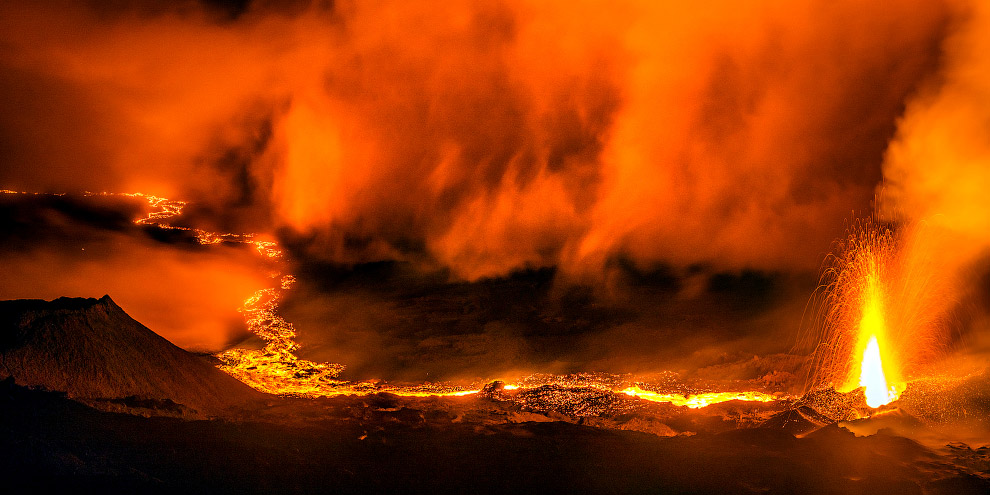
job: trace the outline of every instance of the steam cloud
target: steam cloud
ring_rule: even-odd
[[[911,101],[886,154],[883,168],[885,181],[879,186],[880,212],[884,217],[912,226],[906,234],[906,257],[911,266],[924,268],[914,272],[936,274],[926,291],[940,293],[925,310],[930,314],[942,314],[962,306],[964,317],[985,319],[970,324],[983,330],[987,329],[987,263],[990,246],[990,215],[986,194],[990,187],[990,132],[990,40],[985,34],[990,26],[990,7],[980,1],[962,4],[958,26],[944,42],[945,61],[941,69]],[[983,331],[969,334],[969,351],[990,353],[990,333]]]
[[[943,38],[964,10],[954,3],[905,0],[879,6],[844,0],[750,4],[720,1],[698,7],[632,0],[604,6],[593,2],[378,2],[368,1],[274,7],[261,2],[236,12],[194,4],[166,7],[153,1],[113,8],[15,1],[0,5],[0,112],[0,148],[6,161],[0,180],[9,188],[60,190],[137,190],[193,200],[227,214],[229,223],[285,228],[313,254],[338,262],[396,259],[429,260],[468,280],[502,275],[525,267],[558,266],[566,276],[599,278],[617,256],[644,266],[663,261],[682,266],[704,262],[725,269],[813,269],[852,211],[870,207],[883,153],[908,98],[937,71]],[[910,108],[884,172],[907,215],[925,215],[920,198],[941,192],[945,176],[911,145],[921,136],[962,141],[956,152],[965,173],[987,151],[985,137],[966,125],[969,118],[985,118],[987,108],[960,109],[939,120],[953,125],[941,128],[927,116],[961,101],[973,106],[988,89],[962,61],[943,87],[929,90]],[[980,30],[972,27],[951,36],[949,56],[987,64],[969,43]],[[985,19],[984,7],[973,7],[973,19]],[[967,217],[974,232],[986,219]]]

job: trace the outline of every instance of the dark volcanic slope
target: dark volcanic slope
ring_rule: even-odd
[[[174,345],[131,318],[107,296],[100,299],[60,298],[50,302],[39,300],[0,301],[0,375],[14,377],[17,383],[67,392],[72,396],[86,398],[116,398],[134,395],[154,399],[169,399],[202,412],[211,414],[258,397],[259,393],[220,371],[204,359]]]
[[[989,450],[956,445],[935,453],[907,439],[883,433],[862,438],[833,425],[800,439],[779,430],[755,429],[664,438],[637,432],[604,430],[557,421],[485,425],[439,417],[428,419],[428,412],[405,408],[373,411],[379,420],[364,421],[327,419],[300,426],[248,422],[186,421],[170,418],[145,418],[97,411],[54,394],[0,383],[0,479],[8,493],[296,494],[435,494],[439,493],[490,494],[660,494],[987,495],[990,483],[985,475]]]

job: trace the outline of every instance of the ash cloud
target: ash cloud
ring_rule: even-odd
[[[277,8],[260,1],[226,9],[185,3],[176,8],[149,1],[95,8],[73,3],[6,2],[2,9],[3,122],[0,137],[8,164],[0,178],[10,187],[53,190],[84,189],[140,190],[194,200],[231,213],[229,223],[281,229],[305,244],[305,254],[333,261],[427,260],[466,280],[505,275],[515,270],[556,266],[569,278],[602,280],[616,256],[641,265],[710,263],[725,269],[812,269],[851,211],[867,208],[879,173],[880,157],[905,100],[938,64],[938,48],[953,10],[941,2],[904,0],[880,8],[851,1],[749,6],[724,1],[701,8],[631,1],[605,7],[582,2],[317,2]]]
[[[294,302],[300,332],[312,340],[310,358],[344,362],[371,375],[402,367],[374,363],[380,348],[397,361],[426,352],[415,345],[462,346],[461,354],[509,364],[543,362],[548,370],[567,371],[573,362],[648,370],[657,353],[617,359],[640,334],[668,361],[752,373],[731,348],[777,353],[814,284],[789,280],[816,269],[846,220],[869,210],[881,176],[892,194],[880,206],[894,205],[910,219],[928,215],[918,199],[940,194],[947,176],[905,151],[941,97],[965,102],[983,94],[950,82],[975,76],[955,66],[979,31],[966,23],[985,16],[967,1],[898,0],[878,7],[851,0],[746,4],[721,0],[702,7],[632,0],[613,3],[504,0],[484,2],[237,2],[230,4],[123,2],[101,7],[76,3],[4,2],[0,7],[0,153],[0,185],[11,189],[140,191],[196,202],[196,220],[211,230],[278,232],[302,271],[316,264],[358,271],[382,262],[414,267],[406,285],[440,276],[424,293],[523,281],[511,277],[550,272],[550,286],[536,298],[542,305],[564,304],[570,291],[591,291],[579,308],[509,319],[478,317],[473,337],[455,341],[414,324],[407,336],[387,332],[424,315],[401,305],[424,301],[411,290],[312,287]],[[740,276],[758,272],[787,288],[758,312],[690,319],[723,302],[712,276]],[[565,336],[527,339],[531,323],[544,317],[595,322],[568,353],[540,352]],[[638,278],[667,267],[676,287],[654,299],[639,296]],[[451,364],[437,373],[473,373],[468,362]],[[584,307],[608,307],[624,316],[580,313]],[[968,128],[952,137],[981,143]],[[947,203],[968,195],[943,194]]]
[[[936,314],[952,314],[964,331],[950,336],[958,343],[960,339],[973,355],[959,359],[979,358],[977,364],[982,367],[990,350],[987,346],[988,323],[987,280],[990,257],[990,213],[985,193],[990,189],[990,136],[987,132],[990,115],[990,41],[985,34],[990,26],[990,8],[979,2],[953,2],[960,15],[943,44],[944,63],[911,100],[886,153],[883,166],[884,182],[878,187],[879,211],[882,216],[905,225],[905,257],[912,266],[921,268],[935,281],[919,280],[932,286],[928,291],[934,293],[924,311]]]

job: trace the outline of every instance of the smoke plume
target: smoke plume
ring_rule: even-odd
[[[720,1],[699,6],[629,0],[612,4],[509,0],[477,2],[322,2],[276,7],[259,1],[234,10],[184,3],[178,7],[151,2],[97,8],[76,3],[5,2],[0,8],[0,108],[7,117],[0,124],[0,148],[7,164],[0,177],[9,188],[55,190],[138,190],[192,200],[230,216],[229,223],[276,229],[305,247],[306,255],[343,263],[389,259],[428,261],[465,280],[499,276],[521,269],[556,266],[567,276],[600,279],[613,259],[623,258],[645,268],[661,261],[681,266],[703,263],[722,269],[813,269],[852,211],[867,209],[880,174],[881,156],[906,100],[934,71],[954,10],[942,2],[903,0],[881,7],[850,0],[748,4]],[[909,142],[923,110],[941,100],[934,95],[912,107],[901,131],[901,142]],[[907,151],[893,151],[887,171],[888,182],[916,179],[899,165]],[[974,96],[968,84],[951,94]],[[952,137],[981,139],[973,130]]]
[[[987,303],[987,257],[990,246],[990,215],[986,194],[990,187],[990,64],[990,39],[986,35],[990,22],[990,8],[982,2],[957,2],[956,7],[961,14],[943,46],[944,62],[941,70],[930,79],[910,102],[903,118],[899,120],[897,135],[888,148],[883,166],[884,182],[879,186],[880,214],[907,226],[905,256],[917,277],[933,277],[936,285],[925,291],[938,293],[937,303],[923,309],[929,314],[941,314],[960,309],[967,319],[984,317],[990,307]],[[982,348],[984,353],[990,352],[985,331],[969,335],[971,348]],[[974,327],[987,328],[987,322],[969,322]]]

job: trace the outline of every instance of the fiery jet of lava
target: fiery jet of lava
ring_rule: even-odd
[[[913,338],[932,329],[915,323],[912,313],[924,307],[915,303],[921,291],[917,290],[917,276],[905,268],[906,254],[892,231],[870,222],[854,225],[845,241],[839,244],[838,254],[829,258],[829,266],[825,271],[821,288],[824,294],[821,343],[815,353],[816,366],[813,387],[833,386],[842,393],[863,387],[867,405],[874,408],[894,401],[905,388],[905,363],[912,360],[907,356],[923,345]]]
[[[875,408],[888,403],[897,398],[897,392],[895,387],[888,387],[885,375],[881,356],[876,337],[872,335],[862,357],[859,385],[864,387],[867,405]]]
[[[859,369],[853,368],[853,375],[858,375],[854,386],[863,386],[867,404],[874,408],[888,403],[897,398],[896,388],[888,385],[884,368],[884,361],[877,338],[885,338],[886,330],[883,302],[883,294],[876,266],[877,260],[870,258],[868,262],[868,271],[865,282],[866,286],[862,299],[863,313],[857,329],[858,335],[857,349],[853,357],[860,360]],[[887,367],[893,367],[893,360],[889,355],[886,363]],[[851,388],[848,384],[845,388]]]

